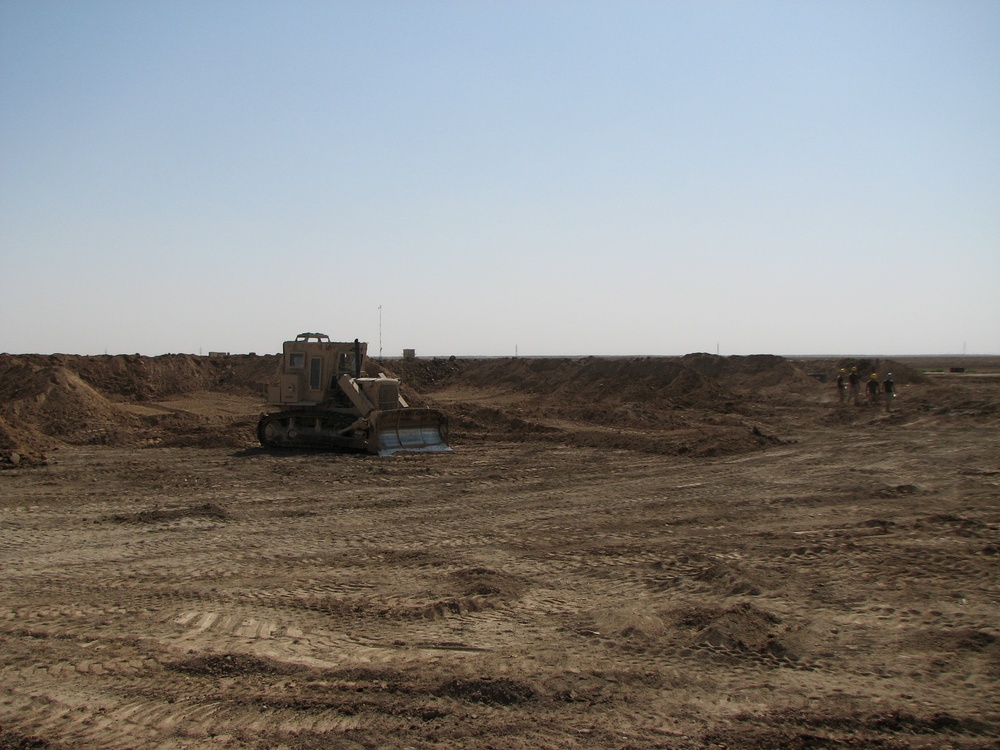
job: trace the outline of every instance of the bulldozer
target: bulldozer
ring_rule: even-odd
[[[363,367],[366,363],[367,344],[356,339],[352,342],[331,342],[327,334],[306,332],[283,344],[281,370],[264,388],[267,404],[279,410],[261,415],[256,429],[260,443],[266,448],[309,448],[358,451],[384,456],[400,452],[430,452],[449,451],[446,416],[433,408],[410,407],[400,392],[400,380],[384,376],[369,377]]]

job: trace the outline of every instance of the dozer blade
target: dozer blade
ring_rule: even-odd
[[[403,451],[412,452],[440,452],[453,450],[447,443],[447,419],[443,414],[433,409],[421,408],[406,408],[373,412],[369,417],[371,429],[369,440],[369,450],[379,455],[384,456]]]

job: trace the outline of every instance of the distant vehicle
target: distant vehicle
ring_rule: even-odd
[[[261,445],[271,448],[310,448],[365,451],[383,456],[402,451],[413,452],[449,451],[446,415],[434,409],[410,407],[400,394],[400,380],[384,377],[368,377],[363,368],[366,360],[367,344],[357,341],[344,343],[332,342],[326,334],[306,332],[283,344],[282,365],[276,378],[266,384],[267,405],[281,409],[260,416],[257,432]]]

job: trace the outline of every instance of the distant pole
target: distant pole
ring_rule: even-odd
[[[382,359],[382,307],[380,304],[378,308],[379,312],[379,358]]]

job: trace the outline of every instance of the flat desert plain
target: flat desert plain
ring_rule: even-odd
[[[0,355],[0,748],[285,748],[292,750],[367,748],[999,748],[1000,728],[1000,360],[992,358],[801,359],[700,355],[688,357],[384,361],[379,368],[402,377],[411,401],[449,413],[453,453],[391,456],[265,451],[254,443],[260,384],[277,365],[277,357],[97,357]],[[898,394],[892,405],[840,402],[832,378],[849,366],[895,374]]]

